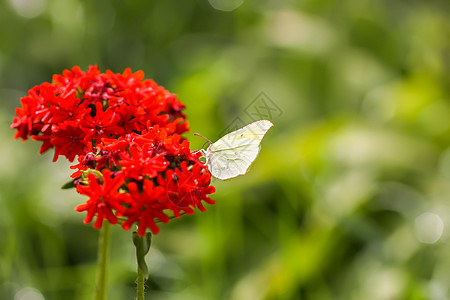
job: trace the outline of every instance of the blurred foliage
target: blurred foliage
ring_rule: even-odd
[[[233,300],[346,299],[450,299],[450,54],[450,1],[305,0],[299,1],[214,0],[174,1],[0,0],[0,135],[3,141],[0,150],[0,299],[89,299],[93,296],[98,232],[82,223],[83,216],[72,209],[84,199],[73,191],[59,190],[70,174],[67,162],[51,163],[52,154],[38,155],[38,143],[13,141],[13,133],[9,126],[20,98],[33,86],[51,80],[51,75],[78,64],[84,70],[91,63],[120,73],[126,67],[142,71],[180,97],[186,105],[192,131],[187,135],[194,149],[202,147],[204,141],[192,134],[198,132],[214,140],[233,122],[249,123],[252,119],[269,118],[276,124],[263,141],[260,155],[247,175],[227,182],[215,181],[217,205],[207,207],[208,211],[172,221],[154,238],[148,261],[150,272],[148,299],[228,299]],[[134,299],[136,270],[131,234],[114,227],[109,272],[108,299]],[[262,98],[275,110],[267,111],[259,104]],[[261,116],[250,114],[257,107]]]

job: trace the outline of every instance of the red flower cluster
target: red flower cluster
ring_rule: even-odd
[[[90,197],[87,203],[78,206],[76,211],[87,211],[86,223],[90,223],[96,214],[95,228],[100,228],[104,219],[115,225],[118,221],[118,217],[123,218],[122,227],[127,230],[135,223],[139,224],[138,234],[143,235],[147,227],[155,233],[160,230],[155,223],[155,218],[165,223],[169,222],[169,214],[178,217],[183,213],[193,214],[195,208],[205,211],[201,201],[211,204],[215,202],[207,196],[215,192],[214,187],[210,186],[211,176],[206,166],[198,159],[201,155],[198,151],[192,152],[189,148],[189,142],[176,133],[168,134],[166,130],[156,125],[141,134],[131,133],[117,139],[104,140],[104,144],[93,152],[79,157],[79,164],[71,168],[78,169],[72,176],[77,178],[76,183],[78,192]]]
[[[123,228],[127,230],[134,224],[138,224],[138,234],[144,235],[147,228],[156,233],[160,230],[155,223],[156,218],[166,223],[171,215],[178,217],[183,213],[192,214],[195,208],[205,210],[202,201],[213,204],[208,195],[214,193],[214,187],[210,186],[211,175],[204,163],[199,160],[200,154],[189,149],[189,142],[179,135],[188,130],[188,123],[183,112],[184,106],[175,96],[151,80],[143,80],[145,74],[141,71],[133,73],[127,68],[122,75],[108,71],[101,73],[96,66],[90,66],[88,72],[82,72],[78,66],[64,71],[62,75],[53,75],[53,83],[44,83],[31,89],[21,100],[22,107],[16,109],[16,116],[11,127],[17,130],[15,137],[25,140],[31,136],[33,140],[43,141],[40,153],[55,148],[54,162],[62,155],[72,162],[78,155],[78,164],[71,168],[78,169],[72,176],[78,192],[89,197],[87,203],[77,206],[76,211],[88,211],[84,223],[89,223],[96,217],[94,228],[100,228],[105,219],[115,225],[120,219]]]
[[[26,96],[21,99],[22,107],[15,110],[17,115],[11,127],[17,130],[15,138],[21,138],[25,140],[30,136],[34,139],[43,142],[40,150],[41,154],[51,148],[55,148],[54,162],[58,159],[59,155],[63,155],[72,162],[76,156],[85,154],[93,147],[101,143],[103,138],[114,138],[132,132],[140,132],[145,129],[147,125],[158,125],[180,134],[188,130],[188,124],[183,113],[184,105],[177,100],[176,96],[170,93],[152,80],[143,80],[144,74],[141,70],[133,74],[130,69],[126,69],[123,74],[116,74],[108,70],[105,74],[100,72],[96,66],[90,66],[88,72],[82,72],[79,67],[74,67],[70,70],[65,70],[62,75],[53,75],[53,83],[44,83],[31,89]]]

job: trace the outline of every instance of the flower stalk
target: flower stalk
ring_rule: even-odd
[[[145,280],[148,279],[148,268],[145,259],[145,257],[149,251],[151,246],[152,236],[151,232],[146,232],[144,236],[139,235],[137,232],[133,232],[133,243],[136,249],[137,267],[138,274],[137,279],[137,300],[144,300],[145,290]]]
[[[138,265],[137,272],[137,298],[135,299],[140,300],[145,300],[145,277],[143,272],[139,266]]]
[[[99,238],[98,261],[98,265],[97,282],[96,289],[95,300],[106,300],[106,284],[107,264],[109,252],[110,235],[110,225],[108,221],[104,222],[104,223],[100,232]]]

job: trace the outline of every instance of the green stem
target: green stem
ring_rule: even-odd
[[[145,260],[145,256],[149,251],[151,246],[152,236],[151,232],[148,232],[143,236],[138,235],[137,232],[133,232],[133,243],[136,248],[137,268],[138,268],[137,273],[137,300],[145,300],[145,281],[148,277],[148,267]]]
[[[139,266],[138,266],[137,285],[137,300],[145,300],[145,281],[144,274]]]
[[[109,250],[110,236],[110,223],[106,221],[103,224],[100,234],[99,238],[98,261],[98,267],[97,282],[95,300],[106,300],[106,283],[107,263]]]

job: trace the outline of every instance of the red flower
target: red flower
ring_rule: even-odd
[[[103,111],[103,106],[101,102],[97,102],[95,105],[95,113],[93,117],[89,114],[82,120],[80,124],[81,128],[86,135],[88,141],[94,141],[96,144],[101,143],[101,139],[112,136],[113,137],[119,136],[123,133],[123,129],[119,125],[120,120],[120,116],[111,109],[106,109],[106,111]]]
[[[85,204],[77,205],[76,210],[80,212],[87,211],[87,215],[83,223],[90,223],[96,215],[96,220],[94,224],[94,228],[98,229],[102,227],[103,220],[106,219],[112,224],[116,224],[118,220],[115,212],[120,211],[124,208],[120,205],[125,201],[125,194],[118,191],[124,182],[124,177],[119,175],[111,179],[111,172],[106,168],[103,173],[103,182],[99,184],[99,179],[93,174],[91,172],[88,176],[88,186],[80,184],[76,187],[79,193],[90,197],[89,199]]]
[[[74,92],[66,96],[59,96],[55,98],[52,104],[48,108],[49,115],[48,120],[43,118],[40,120],[48,124],[56,124],[69,121],[74,121],[79,122],[89,115],[91,109],[88,107],[86,102],[81,102],[81,100],[75,97],[75,93]]]
[[[43,116],[42,111],[46,109],[44,102],[45,101],[41,96],[41,90],[50,86],[44,83],[40,86],[36,86],[28,91],[28,95],[22,98],[21,97],[21,101],[22,107],[15,110],[17,117],[14,117],[13,123],[11,127],[16,129],[19,131],[15,134],[15,138],[21,138],[25,140],[31,135],[36,134],[42,130],[43,124],[39,124],[40,120]]]
[[[156,224],[154,220],[157,219],[165,223],[169,222],[169,217],[162,212],[166,207],[164,194],[165,192],[164,188],[157,186],[155,187],[150,180],[147,179],[143,181],[142,192],[139,192],[138,185],[134,182],[128,184],[129,194],[128,202],[129,208],[126,208],[122,214],[124,216],[128,218],[121,226],[127,231],[134,223],[138,223],[138,234],[142,236],[144,235],[147,228],[149,228],[154,234],[158,233],[160,229]]]
[[[183,161],[180,167],[173,170],[168,170],[165,177],[158,177],[158,184],[165,188],[168,201],[167,207],[172,210],[177,217],[180,216],[180,212],[183,211],[188,214],[194,214],[194,208],[198,208],[202,211],[206,210],[201,202],[202,200],[210,204],[215,204],[214,200],[210,199],[207,195],[215,192],[214,187],[210,186],[209,187],[211,175],[205,166],[200,163],[195,163],[190,172],[187,166],[187,162]]]
[[[68,160],[72,162],[76,156],[85,153],[87,146],[84,138],[85,134],[81,129],[76,122],[65,122],[58,125],[54,125],[50,138],[50,142],[55,148],[55,153],[53,161],[56,161],[59,155],[65,155]],[[37,141],[41,136],[34,136]]]
[[[125,175],[130,178],[137,180],[143,180],[145,176],[152,178],[156,177],[158,173],[163,171],[168,167],[169,163],[163,155],[155,155],[155,153],[146,143],[143,148],[138,148],[135,146],[129,148],[129,153],[124,151],[120,153],[120,165],[122,168]]]

